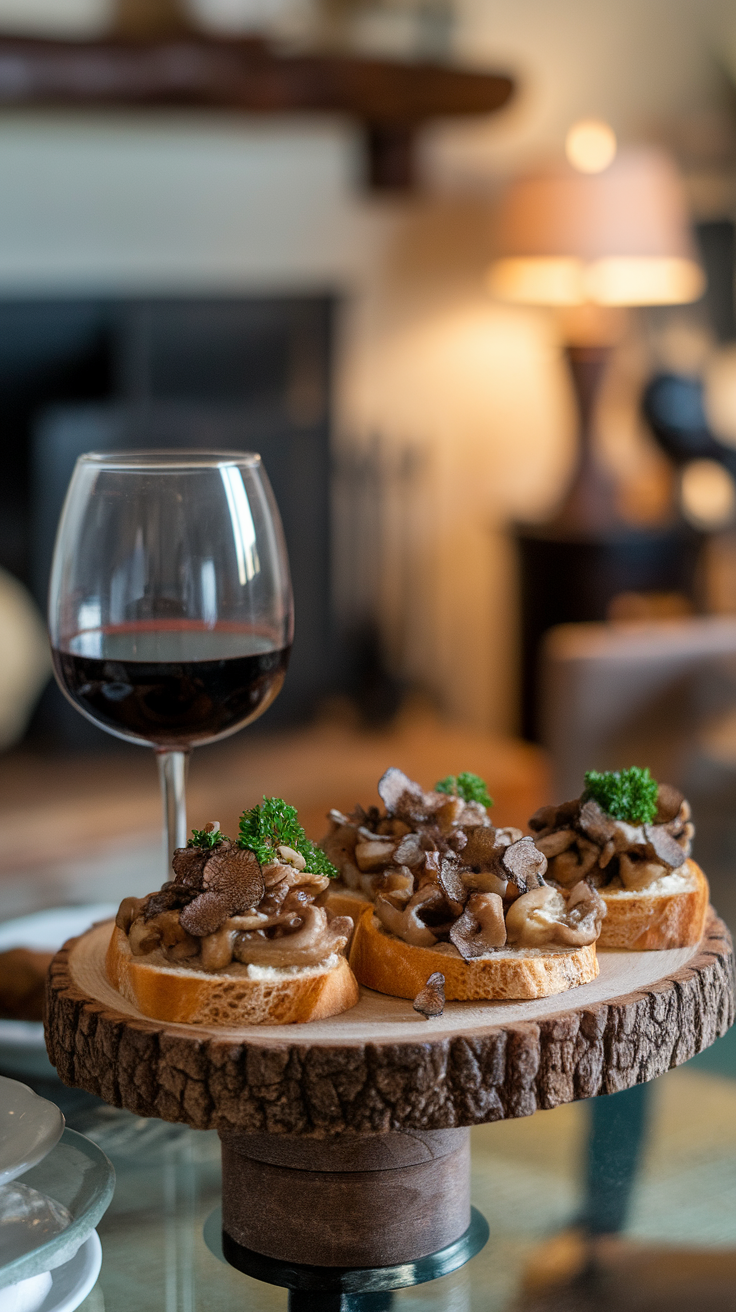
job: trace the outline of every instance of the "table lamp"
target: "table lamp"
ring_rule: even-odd
[[[489,287],[497,298],[510,302],[552,306],[567,310],[576,309],[585,328],[585,345],[570,342],[567,349],[580,409],[580,459],[577,473],[563,510],[566,522],[583,528],[601,525],[601,514],[611,519],[614,498],[604,496],[604,478],[595,471],[591,455],[591,421],[598,388],[611,348],[610,333],[613,307],[679,304],[699,299],[706,283],[693,246],[682,185],[674,166],[665,154],[653,148],[628,149],[615,154],[615,138],[606,124],[590,122],[576,125],[567,136],[567,163],[518,178],[510,187],[499,214],[498,256],[488,272]]]
[[[606,123],[586,122],[573,126],[566,141],[567,162],[520,177],[511,184],[499,213],[497,256],[487,276],[495,297],[509,302],[559,307],[567,333],[567,352],[579,407],[579,454],[576,472],[561,505],[547,523],[516,526],[521,568],[523,732],[532,739],[539,736],[537,661],[542,634],[554,624],[607,619],[614,601],[629,593],[676,600],[693,594],[699,539],[679,521],[653,527],[632,526],[620,515],[613,481],[595,459],[592,435],[598,389],[626,306],[682,304],[699,298],[706,283],[692,243],[683,188],[673,163],[660,151],[649,147],[616,151],[615,137]]]

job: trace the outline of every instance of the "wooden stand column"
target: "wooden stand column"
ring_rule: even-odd
[[[411,1261],[434,1252],[457,1240],[470,1225],[470,1148],[467,1128],[421,1133],[391,1133],[367,1137],[345,1136],[323,1142],[290,1136],[221,1132],[223,1179],[223,1224],[225,1252],[228,1238],[247,1249],[288,1262],[326,1267],[385,1267]]]

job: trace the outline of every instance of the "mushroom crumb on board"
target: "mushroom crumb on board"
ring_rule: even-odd
[[[433,972],[427,980],[425,985],[414,998],[413,1009],[428,1019],[439,1017],[443,1014],[445,1003],[445,976],[440,972]]]

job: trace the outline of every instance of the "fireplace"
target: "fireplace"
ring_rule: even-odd
[[[296,632],[289,678],[266,718],[271,726],[307,718],[338,675],[330,577],[330,368],[334,302],[330,296],[7,300],[0,302],[0,424],[4,439],[4,477],[0,484],[0,563],[28,584],[44,609],[55,529],[76,456],[88,449],[192,447],[257,450],[261,453],[281,511],[291,561],[296,607]],[[52,746],[101,748],[113,742],[78,715],[51,684],[42,698],[30,735]]]

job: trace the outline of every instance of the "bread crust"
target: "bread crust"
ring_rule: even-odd
[[[603,887],[598,890],[606,903],[607,912],[598,941],[598,948],[637,950],[659,950],[698,945],[702,938],[709,899],[709,887],[705,874],[695,862],[689,859],[685,864],[689,887],[673,892],[650,892],[645,889],[637,893]]]
[[[106,969],[109,980],[120,993],[146,1016],[165,1022],[216,1026],[271,1025],[303,1023],[336,1015],[353,1007],[359,999],[359,985],[345,957],[339,957],[337,964],[319,972],[308,969],[289,975],[277,972],[268,978],[250,979],[245,974],[207,973],[133,956],[126,933],[114,925],[106,957]]]
[[[410,999],[415,998],[433,972],[440,971],[445,975],[445,995],[447,1000],[474,1000],[531,999],[553,995],[595,979],[599,972],[595,944],[579,948],[539,949],[509,948],[485,957],[465,962],[455,950],[443,950],[447,945],[430,948],[416,947],[385,931],[369,907],[361,916],[357,924],[350,953],[350,964],[360,984],[385,994]]]

